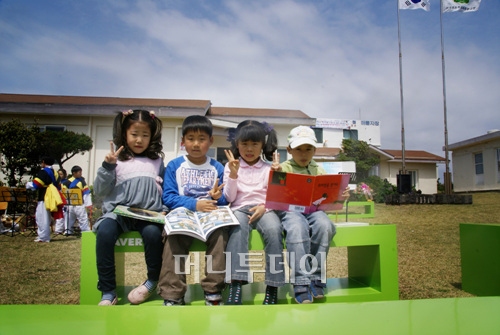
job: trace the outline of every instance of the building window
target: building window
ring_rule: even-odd
[[[483,185],[484,183],[484,174],[483,157],[482,153],[476,153],[478,154],[474,154],[475,170],[475,184],[478,185]]]
[[[219,146],[216,150],[216,156],[211,156],[209,156],[214,158],[218,161],[223,165],[225,165],[228,161],[228,160],[225,153],[226,148],[227,150],[231,149],[229,147],[225,148],[219,148]],[[209,154],[210,155],[210,151]]]
[[[323,128],[311,128],[314,130],[317,141],[317,143],[323,143]]]
[[[358,132],[357,130],[349,129],[343,129],[343,139],[347,139],[358,140]]]
[[[285,148],[283,149],[277,149],[277,151],[280,157],[280,163],[281,163],[287,160],[288,159],[287,156],[287,149]]]
[[[497,182],[499,182],[500,184],[500,148],[498,148],[496,149],[497,153]]]

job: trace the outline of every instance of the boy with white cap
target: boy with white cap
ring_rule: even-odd
[[[286,243],[289,259],[289,265],[292,271],[290,276],[294,291],[296,303],[312,303],[314,299],[320,299],[324,297],[324,290],[326,286],[326,260],[331,242],[336,232],[334,224],[323,211],[317,211],[309,214],[287,211],[277,211],[286,232]],[[317,175],[326,174],[325,170],[312,159],[318,146],[314,131],[310,127],[299,126],[292,129],[288,137],[289,145],[287,149],[292,158],[282,163],[277,170],[290,173]],[[348,198],[348,191],[343,195]]]

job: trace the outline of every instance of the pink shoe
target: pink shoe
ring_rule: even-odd
[[[151,292],[148,291],[147,287],[143,284],[135,288],[129,293],[128,298],[129,302],[134,305],[140,304],[147,300],[151,295]]]

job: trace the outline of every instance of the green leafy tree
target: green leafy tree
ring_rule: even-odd
[[[380,162],[380,158],[374,153],[370,150],[369,146],[366,142],[362,141],[355,140],[349,139],[344,139],[342,142],[342,146],[341,151],[335,160],[342,161],[354,161],[356,165],[356,178],[358,182],[364,181],[369,175],[369,170]]]
[[[8,122],[0,122],[0,169],[5,176],[8,186],[15,187],[22,185],[22,177],[26,174],[38,170],[40,157],[38,147],[38,142],[39,128],[36,122],[33,126],[28,127],[18,119],[14,119]]]
[[[63,168],[63,164],[77,154],[83,154],[87,151],[91,150],[93,146],[93,141],[88,135],[76,133],[72,131],[48,131],[50,130],[40,133],[40,149],[44,154],[44,155],[53,157],[60,167]]]

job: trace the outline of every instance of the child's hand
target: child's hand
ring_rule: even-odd
[[[225,184],[218,185],[219,181],[219,178],[217,178],[212,189],[208,192],[212,199],[217,200],[222,196],[222,190]]]
[[[197,200],[196,205],[196,211],[207,212],[217,209],[216,203],[218,202],[215,200],[199,199],[201,200]]]
[[[227,162],[230,172],[229,177],[233,179],[237,179],[238,177],[238,172],[240,164],[240,163],[239,159],[235,159],[234,156],[231,151],[226,149],[225,152],[226,156],[228,160],[228,164]]]
[[[280,155],[276,150],[273,154],[273,161],[271,167],[272,170],[274,171],[278,171],[278,172],[282,170],[280,163]]]
[[[120,153],[124,148],[122,145],[115,153],[113,142],[110,142],[111,151],[104,157],[105,162],[112,164],[116,164],[117,160],[118,157]]]
[[[259,205],[249,209],[249,213],[250,212],[254,213],[250,216],[249,214],[249,219],[248,224],[251,224],[261,218],[265,213],[265,206],[263,205]]]

